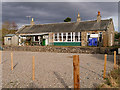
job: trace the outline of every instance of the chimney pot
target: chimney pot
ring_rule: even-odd
[[[32,18],[31,25],[32,25],[36,24],[34,22],[34,18]]]
[[[34,21],[33,17],[32,19],[32,23]]]
[[[78,11],[77,22],[80,22],[81,20],[79,12]]]
[[[100,11],[98,11],[98,16],[100,16]]]
[[[98,10],[97,21],[98,22],[102,21],[101,20],[100,10],[99,12]]]

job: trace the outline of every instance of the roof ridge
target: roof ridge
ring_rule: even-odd
[[[58,24],[71,23],[78,23],[77,21],[72,21],[74,22],[60,22],[54,23],[50,23],[38,24],[33,25],[32,26],[43,25],[49,25],[54,24]],[[88,20],[86,21],[80,21],[79,24],[81,22],[94,22],[98,20]],[[105,19],[100,21],[104,21],[111,20],[111,17],[110,19]],[[23,25],[26,26],[31,26],[31,25]]]

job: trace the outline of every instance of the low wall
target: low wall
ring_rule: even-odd
[[[105,53],[109,54],[113,54],[113,51],[117,50],[117,48],[113,48],[107,47],[108,48],[103,47],[99,48],[100,47],[81,47],[73,46],[75,47],[70,46],[72,47],[68,46],[70,47],[66,46],[3,46],[3,50],[6,51],[26,51],[41,52],[51,52],[66,53],[79,53],[94,54],[105,54]]]

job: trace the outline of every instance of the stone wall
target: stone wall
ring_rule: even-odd
[[[108,46],[113,46],[114,44],[114,29],[113,20],[109,25],[107,29],[108,41]]]
[[[96,47],[85,47],[75,46],[77,47],[73,46],[69,47],[71,46],[3,46],[3,50],[6,51],[26,51],[41,52],[50,52],[65,53],[79,53],[94,54],[104,54],[105,53],[112,54],[113,52],[116,48],[112,48],[108,47],[109,48],[101,47],[102,48]]]
[[[82,31],[81,34],[81,45],[84,46],[88,46],[87,43],[88,43],[87,40],[88,36],[87,38],[87,33],[93,34],[91,33],[100,34],[98,33],[102,32],[102,40],[103,38],[103,34],[106,32],[104,30],[100,31],[102,30],[97,30],[91,31],[85,30],[87,31]],[[97,38],[98,40],[99,42],[99,37]]]

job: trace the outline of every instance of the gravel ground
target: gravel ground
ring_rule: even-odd
[[[59,53],[41,52],[30,52],[14,51],[13,54],[14,69],[15,70],[11,71],[11,64],[10,51],[3,51],[2,71],[3,72],[2,77],[2,87],[5,88],[73,88],[73,60],[72,55],[73,57],[74,53]],[[104,64],[104,55],[100,54],[76,54],[79,55],[80,61],[80,87],[83,88],[92,88],[99,84],[99,83],[103,82],[102,76],[103,72]],[[107,72],[111,70],[113,67],[113,56],[108,55],[107,68]],[[35,79],[36,80],[32,81],[32,58],[33,54],[35,57]]]
[[[0,64],[0,90],[2,89],[2,64]]]

